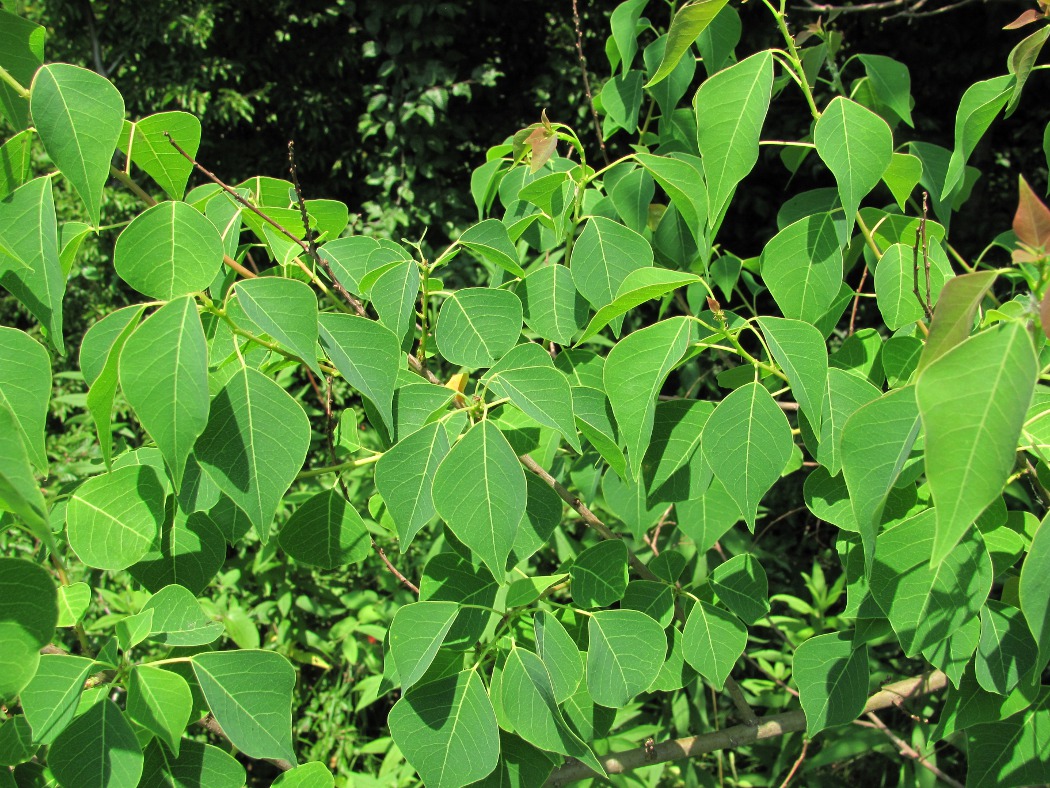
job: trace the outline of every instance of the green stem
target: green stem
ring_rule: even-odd
[[[301,357],[283,348],[276,343],[265,340],[258,336],[237,326],[224,310],[217,308],[207,303],[204,308],[224,321],[235,335],[240,336],[262,346],[275,353],[289,359],[305,365],[306,363]],[[320,362],[320,369],[328,374],[335,375],[341,374],[336,368]]]
[[[336,473],[375,463],[384,455],[383,451],[371,456],[359,459],[346,461],[335,465],[322,467],[300,472],[296,475],[295,479],[300,480],[318,477],[330,473]]]
[[[696,317],[689,317],[703,327],[711,331],[717,332],[731,344],[735,352],[753,366],[766,371],[780,378],[786,382],[790,382],[785,374],[774,366],[760,361],[742,347],[736,335],[732,334],[727,326],[721,321],[718,327],[710,325]]]
[[[795,41],[787,26],[783,0],[779,9],[768,0],[762,0],[773,15],[783,38],[787,46],[786,54],[792,66],[796,80],[801,88],[814,119],[819,119],[821,114],[816,105],[812,91],[809,85]]]
[[[28,100],[30,97],[30,91],[14,78],[7,70],[0,66],[0,80],[6,83],[21,97]]]

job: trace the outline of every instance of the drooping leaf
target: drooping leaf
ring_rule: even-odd
[[[910,455],[921,427],[914,387],[909,386],[886,394],[859,408],[846,421],[841,434],[841,463],[843,475],[864,548],[865,566],[869,571],[875,550],[875,538],[883,509]]]
[[[198,653],[191,658],[193,670],[212,713],[233,745],[252,758],[283,758],[295,763],[291,734],[291,703],[295,680],[295,672],[288,660],[276,652],[245,649],[235,651]]]
[[[574,335],[587,325],[588,306],[586,301],[576,288],[572,275],[565,265],[549,265],[531,271],[516,290],[523,303],[524,319],[527,326],[542,338],[563,345],[570,344]]]
[[[819,444],[816,454],[816,460],[832,474],[838,474],[841,469],[842,456],[841,443],[844,427],[850,417],[861,407],[877,399],[880,395],[880,391],[863,377],[844,370],[832,367],[828,374],[828,385],[822,408],[822,416],[820,421]]]
[[[856,214],[862,200],[879,182],[891,162],[893,150],[892,132],[884,120],[858,103],[840,96],[832,100],[815,125],[814,140],[818,154],[835,176],[840,198],[845,212],[847,237],[852,233]]]
[[[66,509],[66,523],[70,547],[86,565],[99,569],[116,570],[125,569],[144,557],[156,539],[164,519],[164,489],[154,469],[146,466],[128,466],[88,479],[73,492]]]
[[[860,715],[866,703],[869,677],[866,645],[855,648],[848,633],[835,632],[810,638],[796,648],[792,664],[792,672],[806,717],[808,735],[812,736],[824,729],[847,724]]]
[[[194,454],[198,462],[223,493],[248,515],[263,541],[267,541],[269,527],[281,498],[302,466],[310,441],[310,424],[302,407],[277,384],[255,369],[247,367],[236,372],[212,400],[208,424],[195,446]]]
[[[997,271],[979,271],[954,277],[945,284],[931,324],[925,347],[919,361],[919,372],[970,336],[977,309],[998,275]]]
[[[653,265],[653,253],[649,242],[642,236],[623,225],[604,217],[594,217],[589,220],[573,246],[570,264],[570,269],[576,288],[595,309],[600,309],[613,301],[626,278],[631,272]]]
[[[52,538],[48,523],[49,518],[47,506],[40,488],[36,480],[24,445],[18,433],[18,424],[9,407],[0,401],[0,511],[11,511],[27,524],[38,538],[48,541]]]
[[[698,601],[694,605],[687,620],[683,634],[684,660],[719,689],[723,687],[726,679],[746,646],[747,630],[743,623],[734,615],[706,602]]]
[[[238,282],[234,290],[238,304],[254,326],[303,359],[318,377],[324,377],[317,363],[318,320],[317,300],[313,290],[306,284],[293,279],[277,277],[259,277]]]
[[[447,432],[442,424],[434,422],[403,438],[380,458],[376,466],[375,477],[376,488],[383,497],[398,532],[402,550],[406,549],[419,529],[433,518],[436,513],[433,496],[433,481],[438,467],[450,450]]]
[[[815,428],[819,428],[823,401],[827,383],[828,372],[827,349],[822,335],[813,325],[801,321],[771,317],[761,317],[757,321],[772,355],[787,377],[793,394],[800,407]]]
[[[651,79],[644,86],[650,88],[662,81],[672,72],[696,39],[711,23],[729,0],[698,0],[679,9],[675,15],[668,31],[664,55],[659,67]]]
[[[963,181],[966,162],[993,121],[1007,104],[1014,92],[1016,77],[1010,74],[978,82],[968,88],[961,98],[955,121],[955,143],[940,196],[942,201],[947,199]]]
[[[646,301],[666,295],[681,287],[698,281],[699,277],[693,274],[670,271],[662,268],[646,267],[631,271],[621,283],[613,301],[600,309],[590,321],[576,344],[580,344],[594,336],[613,320]]]
[[[487,219],[467,229],[458,239],[458,243],[464,246],[484,260],[498,266],[519,277],[526,276],[518,259],[518,255],[503,223],[496,219]]]
[[[715,407],[715,403],[699,400],[671,400],[658,403],[654,415],[654,428],[643,466],[643,477],[649,498],[660,502],[692,499],[704,491],[706,474],[700,473],[698,469],[702,462],[702,454],[698,452],[703,428]]]
[[[991,587],[993,570],[982,538],[975,532],[961,542],[951,554],[933,570],[928,567],[934,540],[933,527],[936,520],[936,510],[926,510],[884,531],[876,540],[875,557],[869,585],[874,598],[889,620],[905,653],[912,656],[945,639],[977,616]]]
[[[30,180],[32,142],[35,135],[32,130],[25,130],[7,139],[0,147],[0,200],[4,199],[11,193]],[[0,262],[0,266],[10,264],[10,260]],[[0,107],[4,100],[0,95]],[[0,255],[0,261],[4,257]],[[23,261],[17,260],[23,265]]]
[[[366,527],[358,512],[338,491],[331,489],[317,494],[298,507],[280,532],[279,541],[281,548],[297,561],[324,569],[333,569],[362,561],[371,552],[371,541]]]
[[[582,452],[574,421],[572,396],[568,382],[563,373],[556,369],[549,353],[536,343],[523,343],[510,350],[489,372],[486,377],[493,392],[499,397],[506,397],[525,414],[541,424],[558,430],[577,452]]]
[[[647,614],[634,610],[599,610],[588,619],[589,644],[587,662],[587,687],[596,703],[615,708],[625,706],[639,693],[647,689],[657,677],[664,660],[666,649],[663,627]]]
[[[792,447],[791,429],[783,412],[760,383],[750,383],[735,390],[719,403],[704,427],[702,446],[705,459],[738,506],[749,526],[753,530],[760,500],[779,478],[790,456]]]
[[[182,733],[189,721],[192,708],[192,697],[189,685],[182,676],[174,672],[144,665],[137,665],[132,670],[128,685],[126,712],[130,718],[160,738],[178,758]]]
[[[49,344],[64,353],[63,328],[63,301],[66,285],[66,279],[59,256],[57,223],[54,200],[50,178],[42,177],[30,181],[5,197],[0,204],[0,284],[20,301],[40,323],[42,331]],[[24,265],[12,268],[2,263],[4,259],[12,260],[11,255]]]
[[[113,440],[111,426],[113,403],[118,386],[119,360],[124,346],[138,325],[138,321],[145,309],[144,305],[127,308],[126,314],[114,313],[93,326],[92,330],[98,335],[96,344],[94,334],[90,330],[81,349],[81,365],[87,380],[98,373],[90,383],[86,403],[96,427],[103,459],[109,465],[112,453]],[[89,355],[85,349],[90,346],[92,351]]]
[[[697,243],[703,241],[705,226],[708,220],[708,199],[706,187],[703,177],[701,160],[696,157],[684,158],[673,158],[644,153],[634,155],[639,164],[644,167],[664,190]]]
[[[543,662],[550,676],[556,700],[561,704],[574,695],[584,677],[584,665],[578,646],[555,615],[546,611],[540,611],[535,614],[533,620],[537,654]]]
[[[638,33],[636,28],[641,14],[647,4],[648,0],[629,0],[620,4],[615,8],[610,16],[610,26],[612,33],[612,39],[618,58],[618,63],[624,72],[631,68],[638,49],[637,37]],[[612,64],[614,71],[617,64]]]
[[[319,325],[321,344],[333,363],[347,381],[374,404],[388,427],[394,427],[392,408],[398,370],[401,364],[399,341],[393,333],[376,322],[358,316],[326,313],[319,316]]]
[[[1,557],[0,562],[0,697],[8,701],[13,700],[30,681],[37,671],[41,648],[49,643],[53,635],[58,618],[57,595],[54,582],[46,570],[32,562],[11,557]]]
[[[221,267],[224,253],[223,241],[214,225],[198,211],[182,201],[166,201],[149,208],[134,218],[118,237],[114,250],[114,267],[118,275],[133,288],[152,298],[170,300],[204,290],[210,284]]]
[[[520,334],[523,319],[522,302],[510,291],[488,288],[466,288],[457,291],[445,300],[439,312],[435,339],[440,353],[449,363],[470,368],[488,367],[514,347]]]
[[[605,386],[621,435],[627,446],[632,475],[638,475],[653,426],[657,395],[667,376],[683,356],[693,335],[693,324],[684,318],[671,318],[634,332],[619,342],[608,354],[603,374]]]
[[[110,162],[123,126],[125,106],[119,91],[106,79],[93,71],[64,63],[46,65],[36,72],[31,89],[31,110],[33,122],[50,158],[74,187],[86,206],[92,223],[99,226],[103,190],[109,175]]]
[[[1033,393],[1039,367],[1029,337],[1021,324],[1009,323],[976,335],[949,351],[922,371],[915,390],[925,436],[926,475],[937,513],[937,533],[931,561],[935,566],[947,555],[985,507],[998,497],[1013,467],[1017,442]]]
[[[1038,665],[1045,666],[1050,659],[1050,528],[1045,517],[1033,537],[1021,570],[1019,586],[1019,596],[1020,608],[1038,645]]]
[[[369,271],[368,265],[371,254],[380,248],[378,241],[370,236],[349,236],[331,240],[319,247],[318,252],[330,265],[337,279],[348,291],[357,296],[361,295],[360,281]]]
[[[53,742],[48,752],[48,765],[61,785],[78,786],[98,785],[107,788],[137,788],[143,768],[143,756],[134,731],[121,710],[108,698],[94,704],[67,726]]]
[[[620,74],[613,75],[602,87],[600,94],[596,99],[605,109],[607,120],[615,124],[614,128],[618,127],[630,133],[637,131],[643,96],[643,86],[644,76],[642,72],[633,69]]]
[[[715,479],[704,493],[697,499],[676,503],[675,508],[678,525],[682,532],[692,539],[699,550],[709,550],[741,517],[738,505],[721,482]]]
[[[888,107],[910,126],[915,127],[911,115],[911,81],[909,69],[906,65],[890,57],[879,55],[862,54],[857,57],[864,66],[871,85],[877,98]]]
[[[923,172],[922,161],[916,156],[904,153],[894,153],[888,166],[882,177],[883,181],[891,191],[899,207],[904,210],[908,199],[921,180]]]
[[[383,325],[392,331],[400,341],[411,334],[414,326],[416,300],[420,285],[421,277],[418,265],[411,259],[396,264],[381,274],[370,288],[369,295]]]
[[[836,224],[830,213],[819,213],[805,217],[786,227],[767,243],[761,255],[763,280],[784,316],[816,325],[834,303],[842,285],[843,273],[843,258]]]
[[[499,730],[493,708],[477,670],[468,670],[415,687],[406,693],[392,708],[387,719],[394,741],[426,784],[435,788],[459,788],[484,777],[495,769],[500,751]]]
[[[169,302],[151,315],[128,339],[120,355],[119,370],[122,389],[143,426],[153,439],[164,456],[176,488],[180,489],[188,456],[207,423],[209,406],[207,342],[195,300],[185,297]]]
[[[195,157],[201,141],[201,122],[194,114],[178,111],[170,111],[153,114],[133,123],[126,123],[118,145],[132,163],[141,168],[174,200],[181,200],[184,196],[189,177],[193,170],[193,164],[170,144],[166,132],[191,157]]]
[[[498,582],[502,582],[506,571],[506,563],[526,507],[527,496],[524,472],[507,440],[496,426],[487,420],[473,426],[451,450],[439,466],[434,477],[433,489],[434,503],[454,534],[484,562]]]
[[[752,169],[758,159],[760,134],[769,106],[773,81],[773,56],[771,51],[760,52],[718,72],[703,83],[695,95],[693,105],[697,121],[697,140],[701,154],[708,191],[712,226],[718,227],[737,186]]]
[[[437,601],[422,601],[400,607],[394,617],[390,629],[390,653],[396,664],[402,687],[407,690],[423,676],[433,661],[437,652],[459,613],[459,607],[455,602]]]

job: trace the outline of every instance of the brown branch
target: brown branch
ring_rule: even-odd
[[[599,760],[608,774],[619,774],[641,767],[694,757],[724,749],[733,749],[806,729],[805,714],[801,709],[760,718],[755,726],[739,725],[719,731],[657,743],[651,746],[600,756]],[[865,712],[875,711],[897,705],[904,698],[926,695],[944,688],[948,677],[940,670],[929,674],[904,680],[887,686],[869,698],[865,707]],[[596,773],[578,761],[572,760],[554,771],[545,784],[551,788],[559,788],[577,780],[593,778]]]
[[[731,676],[727,676],[724,685],[726,692],[728,693],[745,725],[753,727],[759,725],[759,719],[747,701],[740,686]]]
[[[606,149],[600,121],[595,107],[590,85],[585,56],[583,50],[583,37],[577,0],[572,0],[572,9],[576,38],[576,45],[585,93],[604,162],[607,167],[611,163]]]
[[[862,262],[862,273],[860,281],[853,300],[849,325],[848,336],[852,336],[855,331],[855,324],[860,298],[869,272],[867,264]]]
[[[872,710],[864,714],[871,722],[872,726],[884,734],[894,745],[902,756],[909,758],[928,770],[943,782],[955,788],[966,788],[963,784],[946,774],[940,769],[929,761],[919,752],[891,731],[885,724]],[[858,720],[856,724],[863,724]]]

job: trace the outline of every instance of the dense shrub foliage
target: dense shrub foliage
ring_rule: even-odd
[[[844,53],[834,28],[789,26],[783,1],[760,0],[773,47],[748,50],[739,10],[727,0],[700,0],[679,8],[665,31],[648,20],[648,0],[626,0],[609,15],[608,79],[587,86],[594,111],[572,125],[546,113],[489,150],[456,200],[477,215],[445,248],[354,230],[347,204],[303,191],[290,142],[286,172],[216,174],[201,160],[202,122],[187,111],[128,116],[122,94],[99,71],[47,60],[43,27],[0,10],[0,110],[9,129],[0,151],[0,282],[16,316],[0,335],[0,785],[86,786],[562,785],[599,776],[619,784],[732,785],[834,784],[1011,786],[1050,781],[1050,689],[1041,683],[1050,658],[1050,399],[1049,209],[1019,172],[1015,221],[970,256],[951,243],[981,172],[968,162],[992,123],[1025,108],[1042,76],[1037,61],[1050,29],[1043,5],[1018,18],[1000,74],[967,87],[958,105],[951,149],[925,139],[908,67],[884,54]],[[97,307],[120,297],[90,289],[107,278],[80,251],[96,236],[131,303],[96,314],[65,308],[73,291]],[[749,182],[784,188],[784,200],[751,217],[744,209]]]

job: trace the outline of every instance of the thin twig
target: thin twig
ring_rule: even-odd
[[[674,507],[671,503],[660,517],[655,527],[651,536],[644,537],[646,542],[652,550],[654,557],[659,555],[657,543],[662,528],[667,522]]]
[[[862,262],[862,273],[860,281],[853,300],[849,325],[848,336],[852,336],[855,332],[855,324],[860,298],[869,272],[867,264]]]
[[[928,319],[932,320],[933,314],[930,293],[930,271],[928,249],[928,243],[926,235],[926,225],[928,192],[923,191],[923,214],[918,227],[916,229],[916,238],[913,250],[913,292]],[[922,297],[919,286],[919,260],[920,248],[922,255],[925,269],[926,289],[926,300]]]
[[[576,36],[576,45],[586,97],[591,114],[601,153],[606,167],[611,163],[606,149],[600,121],[595,107],[590,85],[585,56],[583,50],[583,36],[577,0],[572,0],[573,19]]]
[[[724,686],[745,725],[753,727],[758,725],[759,719],[747,701],[742,689],[739,685],[731,676],[727,676]]]
[[[966,788],[963,784],[946,774],[919,752],[891,731],[879,717],[872,710],[865,714],[866,718],[870,720],[874,727],[884,734],[895,746],[902,756],[909,758],[935,775],[939,779],[954,788]]]
[[[788,774],[780,786],[780,788],[787,788],[803,762],[806,756],[810,739],[804,737],[801,751]]]

